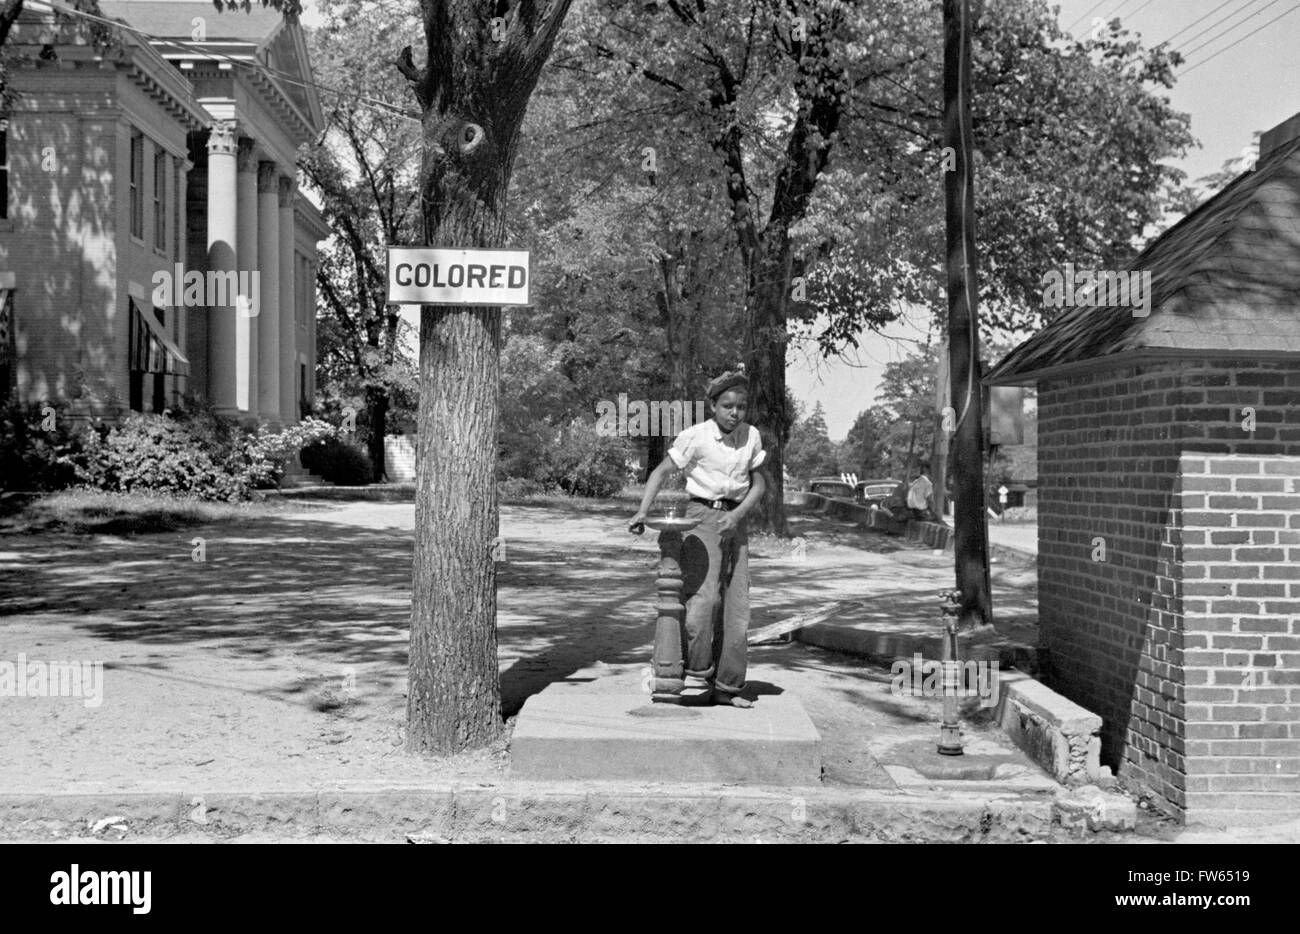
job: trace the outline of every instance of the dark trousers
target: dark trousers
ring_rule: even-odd
[[[686,673],[709,679],[717,690],[733,694],[739,693],[745,685],[747,666],[747,634],[750,620],[747,530],[743,519],[735,532],[723,538],[717,524],[724,512],[690,501],[686,516],[702,519],[700,524],[684,535],[681,556],[685,610],[683,623]]]

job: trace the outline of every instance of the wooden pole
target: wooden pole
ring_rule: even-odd
[[[956,155],[945,163],[954,169],[944,172],[945,188],[949,351],[952,404],[957,419],[953,440],[953,510],[956,583],[962,594],[960,625],[966,629],[992,620],[983,476],[982,396],[976,359],[978,332],[974,214],[973,143],[970,112],[971,60],[970,48],[972,27],[969,0],[944,0],[944,155]]]

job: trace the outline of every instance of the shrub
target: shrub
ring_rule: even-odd
[[[156,491],[202,499],[233,501],[246,497],[250,488],[247,472],[241,468],[228,447],[205,435],[205,429],[213,426],[173,419],[163,415],[130,414],[107,432],[92,427],[83,434],[84,448],[72,459],[79,481],[109,492]]]
[[[372,482],[373,472],[368,453],[356,442],[334,435],[315,442],[303,448],[301,452],[301,462],[304,467],[330,482],[342,485],[363,485]]]
[[[498,482],[498,496],[500,501],[519,501],[546,492],[543,484],[533,479],[520,477],[515,477]]]
[[[249,481],[253,488],[263,489],[276,487],[282,477],[286,466],[292,460],[299,457],[303,448],[338,437],[338,428],[324,421],[308,416],[299,423],[288,427],[278,432],[271,431],[265,424],[259,425],[257,431],[244,439],[243,449]]]
[[[10,403],[0,408],[0,490],[50,491],[67,487],[76,481],[76,473],[69,458],[78,447],[77,439],[68,431],[66,413],[61,407],[44,403],[21,404]],[[49,405],[50,412],[43,411]]]
[[[626,440],[620,437],[603,436],[597,432],[594,425],[581,419],[575,419],[559,433],[558,441],[546,451],[538,480],[577,496],[604,498],[614,495],[622,488],[627,478],[627,460],[629,452]]]

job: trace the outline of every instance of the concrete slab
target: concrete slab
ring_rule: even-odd
[[[790,694],[760,696],[752,709],[651,703],[646,693],[576,690],[571,686],[553,686],[530,698],[518,715],[510,745],[512,778],[528,780],[618,780],[730,783],[815,787],[821,780],[820,735],[799,701]]]

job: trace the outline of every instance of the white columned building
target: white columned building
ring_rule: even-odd
[[[207,144],[207,269],[218,274],[238,273],[237,240],[237,150],[235,122],[215,121],[210,128]],[[235,305],[232,298],[230,305],[208,306],[207,350],[210,400],[220,413],[234,413],[240,410],[237,376],[240,359]]]
[[[258,157],[256,143],[250,138],[242,136],[239,140],[237,214],[238,240],[236,252],[241,276],[258,267],[259,231],[257,212]],[[237,308],[236,313],[237,345],[236,395],[238,410],[254,415],[261,408],[258,383],[259,370],[255,363],[258,359],[259,339],[257,319]]]
[[[260,311],[257,322],[260,340],[259,347],[258,370],[261,378],[259,404],[263,414],[268,418],[295,422],[294,413],[282,408],[281,381],[286,376],[280,368],[280,297],[279,292],[281,248],[283,243],[291,234],[280,229],[279,186],[280,175],[274,162],[261,162],[258,174],[257,222],[262,238],[259,242],[258,267],[260,274]]]

